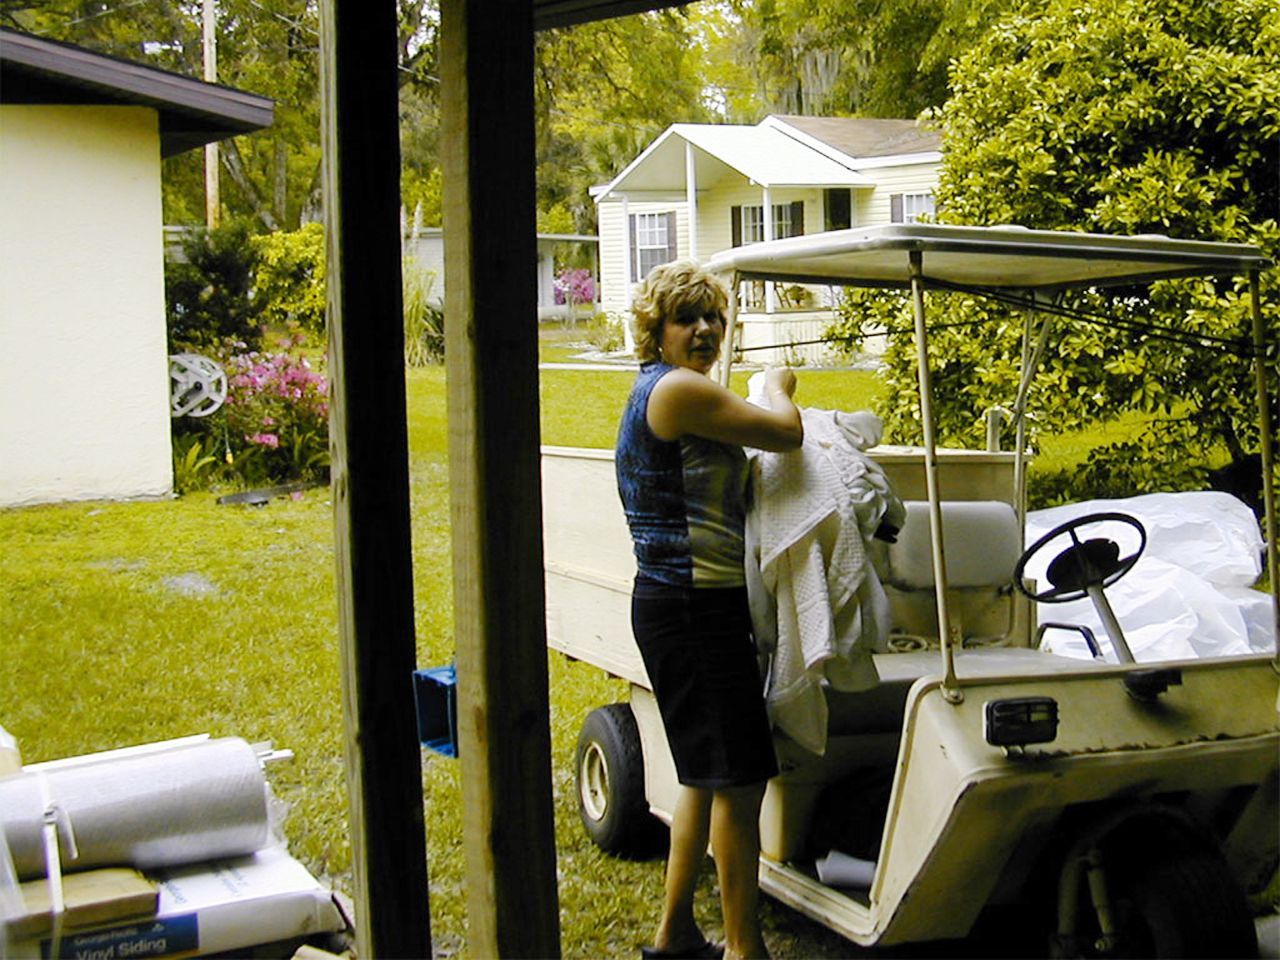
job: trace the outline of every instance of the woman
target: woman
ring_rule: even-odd
[[[788,369],[770,370],[765,379],[771,409],[754,406],[708,378],[724,337],[727,291],[715,277],[686,260],[655,267],[640,289],[633,305],[636,352],[643,363],[620,424],[616,461],[620,493],[632,535],[638,566],[632,605],[633,629],[662,715],[681,787],[672,822],[663,912],[654,947],[641,951],[645,957],[767,957],[756,914],[759,811],[766,781],[777,772],[750,626],[745,589],[743,536],[748,470],[743,445],[777,452],[798,448],[804,436],[800,416],[791,399],[796,379]],[[709,838],[717,865],[726,940],[723,947],[707,943],[694,918],[692,897]]]

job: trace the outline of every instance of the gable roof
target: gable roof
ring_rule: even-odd
[[[686,189],[686,151],[692,146],[698,187],[707,187],[732,170],[762,187],[854,187],[875,185],[860,169],[907,162],[930,162],[940,159],[940,140],[935,133],[920,130],[915,121],[851,118],[769,117],[757,125],[672,124],[607,185],[591,190],[598,202],[612,194],[683,194]]]
[[[850,158],[865,159],[910,156],[922,154],[940,154],[941,138],[936,132],[924,129],[914,120],[900,119],[816,117],[789,115],[771,115],[761,123],[825,145]]]
[[[135,105],[154,107],[159,113],[162,156],[171,156],[215,141],[265,128],[273,122],[274,102],[269,98],[94,52],[72,45],[0,28],[0,104]]]

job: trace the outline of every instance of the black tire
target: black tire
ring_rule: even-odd
[[[588,835],[599,848],[610,854],[629,859],[641,859],[654,855],[661,848],[662,824],[650,813],[645,793],[643,753],[638,728],[629,704],[619,703],[595,709],[584,721],[577,744],[575,766],[579,814]]]
[[[1146,835],[1150,843],[1122,843],[1107,856],[1109,884],[1120,940],[1109,956],[1165,958],[1255,958],[1258,950],[1255,928],[1246,896],[1216,844],[1207,836],[1189,835],[1177,830],[1156,830]]]

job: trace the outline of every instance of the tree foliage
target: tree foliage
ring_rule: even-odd
[[[951,76],[953,96],[936,115],[945,139],[938,217],[953,223],[996,224],[1253,243],[1276,257],[1280,243],[1280,9],[1268,0],[1094,0],[1053,0],[1004,19],[956,64]],[[1137,446],[1151,455],[1137,458],[1135,448],[1100,450],[1085,472],[1136,489],[1203,481],[1207,458],[1240,458],[1257,444],[1248,340],[1249,296],[1237,280],[1199,280],[1156,283],[1148,305],[1123,290],[1083,297],[1077,305],[1106,312],[1148,332],[1092,323],[1059,321],[1049,356],[1036,382],[1034,403],[1055,429],[1070,428],[1133,408],[1153,417],[1150,432]],[[992,404],[1008,404],[1016,391],[1021,319],[958,295],[937,298],[947,321],[975,325],[942,329],[930,337],[943,436],[972,442],[981,436],[981,412]],[[895,401],[889,405],[900,436],[913,431],[914,353],[908,336],[893,338],[887,356]],[[1274,270],[1261,276],[1273,377],[1276,373],[1280,318]],[[1204,336],[1198,346],[1171,342],[1157,327]],[[1192,462],[1164,455],[1171,446],[1186,451]],[[847,334],[861,319],[851,310],[843,328]]]
[[[229,343],[240,343],[239,349],[256,350],[261,344],[263,333],[262,300],[252,295],[259,258],[249,227],[244,221],[234,221],[213,230],[193,229],[182,243],[182,257],[168,259],[165,268],[165,286],[169,353],[220,351]]]
[[[695,23],[682,11],[661,11],[542,32],[536,39],[537,176],[539,208],[547,212],[558,206],[569,212],[580,230],[593,226],[595,214],[586,187],[612,178],[671,123],[709,121],[714,117],[703,98],[704,55],[695,35]]]
[[[259,229],[289,229],[319,214],[318,18],[316,0],[219,0],[216,31],[218,82],[269,97],[275,101],[275,119],[271,128],[220,142],[220,195],[227,216],[252,218]],[[105,3],[100,0],[0,0],[0,22],[44,37],[78,44],[95,51],[195,77],[203,77],[202,4],[197,0],[134,0],[128,3]],[[204,220],[203,152],[190,151],[164,161],[164,214],[168,223],[198,223]]]
[[[752,0],[735,0],[733,5],[739,23],[737,53],[749,67],[763,111],[807,115],[856,115],[878,117],[914,117],[926,108],[940,106],[948,95],[947,65],[1012,4],[1010,0]]]
[[[300,224],[320,219],[321,158],[319,128],[319,29],[317,0],[217,0],[217,81],[274,99],[275,120],[269,129],[220,142],[220,189],[223,211],[230,218],[250,218],[259,231],[296,229]],[[85,0],[0,0],[0,24],[78,46],[193,77],[203,77],[201,0],[131,0],[119,3]],[[400,87],[406,115],[407,168],[427,178],[436,163],[436,130],[438,123],[438,10],[433,0],[400,0],[398,46]],[[203,152],[192,150],[164,162],[164,215],[167,223],[204,222]]]

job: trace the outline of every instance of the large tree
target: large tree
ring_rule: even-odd
[[[543,32],[538,35],[535,79],[538,139],[538,192],[540,209],[565,211],[580,229],[594,226],[594,212],[587,191],[592,184],[609,181],[659,133],[673,122],[707,122],[715,117],[704,97],[705,62],[694,19],[684,11],[661,11]]]
[[[270,97],[277,103],[272,128],[221,142],[221,200],[228,215],[251,219],[259,230],[290,229],[320,216],[319,71],[318,0],[216,0],[218,82]],[[201,0],[133,0],[121,3],[93,0],[0,0],[0,24],[55,39],[75,43],[96,51],[197,77],[203,76]],[[436,163],[438,10],[435,0],[399,0],[399,65],[411,170],[429,169]],[[198,223],[204,219],[203,153],[194,151],[166,160],[164,178],[166,223]]]
[[[947,97],[947,64],[973,41],[1013,0],[731,0],[737,28],[736,53],[753,79],[762,111],[811,115],[856,115],[878,117],[914,117],[923,110],[941,105]]]
[[[219,0],[216,11],[218,81],[275,99],[275,119],[272,128],[221,142],[221,201],[229,215],[254,219],[260,229],[290,228],[318,213],[319,194],[318,89],[318,24],[316,0]],[[129,3],[110,3],[99,0],[0,0],[0,18],[6,25],[108,54],[196,77],[204,76],[200,0],[135,0]],[[171,223],[200,223],[204,218],[202,152],[191,151],[165,161],[164,178],[165,220]]]
[[[938,113],[945,150],[939,198],[939,219],[964,224],[1016,223],[1032,227],[1256,243],[1275,257],[1280,248],[1280,11],[1270,0],[1047,0],[1003,20],[958,61],[951,75],[952,97]],[[1081,306],[1103,308],[1130,323],[1120,326],[1080,322],[1062,324],[1037,385],[1037,404],[1056,429],[1137,409],[1150,419],[1147,437],[1096,452],[1081,477],[1106,493],[1202,482],[1208,461],[1241,458],[1258,447],[1248,345],[1248,297],[1239,282],[1178,281],[1155,285],[1149,308],[1121,293],[1086,298]],[[944,434],[977,440],[983,409],[1009,402],[1015,388],[1018,323],[954,295],[948,299],[952,321],[990,319],[971,328],[940,329],[932,339]],[[889,405],[900,432],[908,433],[915,374],[909,340],[904,335],[887,351],[895,398]],[[1262,281],[1273,377],[1280,343],[1280,287],[1272,269]],[[1198,343],[1173,342],[1160,327],[1204,336]]]

